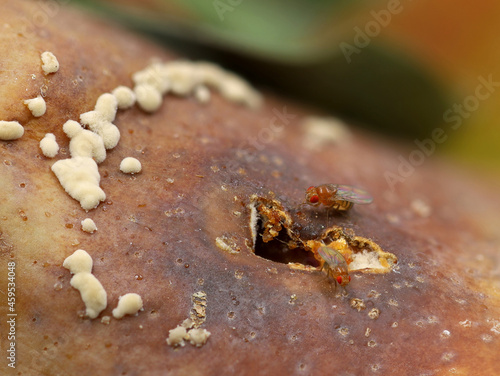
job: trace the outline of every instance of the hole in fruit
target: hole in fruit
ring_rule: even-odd
[[[293,240],[288,236],[284,230],[280,231],[277,236],[266,242],[263,241],[264,228],[262,219],[258,218],[257,227],[258,227],[256,241],[254,249],[256,255],[269,260],[276,262],[288,264],[289,263],[298,263],[315,267],[319,267],[320,263],[314,257],[312,252],[306,251],[304,248],[296,246],[292,248],[289,246],[294,244]]]
[[[250,226],[253,235],[255,255],[276,262],[288,264],[294,269],[317,270],[327,262],[331,270],[343,267],[344,273],[356,271],[379,274],[387,273],[396,268],[397,258],[394,254],[383,251],[373,240],[358,236],[351,230],[335,226],[326,229],[311,239],[304,239],[288,212],[280,202],[273,197],[269,198],[253,195],[250,199],[250,207],[251,211]],[[322,249],[322,254],[317,250]]]

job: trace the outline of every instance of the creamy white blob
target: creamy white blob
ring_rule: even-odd
[[[86,315],[92,319],[96,318],[107,306],[107,295],[102,285],[95,276],[91,274],[93,264],[91,256],[85,251],[80,249],[75,252],[64,260],[63,265],[66,268],[74,275],[70,282],[71,286],[79,291],[86,308]]]
[[[86,232],[91,233],[95,232],[97,229],[97,227],[94,221],[90,218],[87,218],[82,221],[81,222],[82,230]]]
[[[117,307],[112,311],[113,315],[116,319],[120,319],[126,315],[133,315],[137,314],[139,310],[143,309],[143,302],[141,296],[135,293],[128,293],[119,297],[119,301]]]
[[[50,158],[54,158],[57,154],[59,150],[59,145],[58,145],[54,134],[50,133],[47,133],[42,140],[41,140],[39,145],[45,157]]]
[[[126,157],[121,161],[120,166],[120,170],[124,173],[134,174],[140,172],[142,168],[140,161],[135,158],[131,157]]]
[[[0,140],[8,141],[10,140],[14,140],[18,139],[23,136],[24,132],[24,128],[23,127],[19,122],[15,121],[0,121]]]
[[[39,94],[36,98],[30,99],[25,100],[24,103],[28,108],[31,112],[34,117],[39,117],[45,114],[46,112],[46,103],[42,96]]]
[[[83,209],[88,210],[96,208],[100,202],[105,200],[106,195],[99,185],[100,181],[100,176],[98,170],[97,164],[91,157],[75,157],[70,159],[59,160],[52,166],[52,170],[65,190],[71,197],[80,202]]]
[[[48,51],[46,51],[41,54],[42,66],[42,71],[43,69],[45,75],[47,75],[51,73],[57,72],[59,68],[59,63],[57,59],[53,53]]]

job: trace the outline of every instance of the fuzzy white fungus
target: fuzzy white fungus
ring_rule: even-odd
[[[63,267],[69,269],[72,274],[83,273],[91,273],[93,265],[92,257],[84,250],[80,249],[77,250],[71,255],[66,258],[63,263]]]
[[[114,95],[107,93],[100,95],[97,101],[94,110],[84,113],[80,115],[80,120],[82,124],[87,125],[90,130],[102,137],[106,149],[111,149],[116,146],[120,138],[120,133],[117,127],[111,122],[115,120],[118,103],[117,99]]]
[[[134,174],[140,172],[142,168],[140,161],[135,158],[131,157],[126,157],[121,161],[120,166],[120,170],[124,173]]]
[[[71,286],[80,291],[81,296],[86,308],[86,314],[89,318],[93,319],[97,317],[101,311],[105,309],[107,305],[107,295],[102,285],[96,277],[90,273],[77,273],[72,278],[70,282]]]
[[[97,229],[97,227],[94,221],[90,218],[87,218],[82,221],[81,222],[82,230],[86,232],[91,233],[95,232]]]
[[[112,311],[113,315],[116,319],[120,319],[126,315],[132,315],[137,314],[139,310],[143,309],[143,302],[141,296],[135,293],[128,293],[119,297],[119,301],[117,307]]]
[[[59,150],[59,145],[58,145],[54,134],[50,133],[47,133],[42,140],[41,140],[39,145],[45,157],[52,158],[56,156]]]
[[[59,160],[52,166],[52,170],[56,175],[64,189],[71,197],[80,202],[83,209],[88,210],[96,208],[100,201],[104,201],[106,196],[103,190],[99,187],[100,177],[96,163],[92,158],[86,157],[76,157],[69,159]]]
[[[8,141],[11,140],[15,140],[23,136],[24,132],[24,128],[23,127],[19,122],[15,121],[0,121],[0,140]]]
[[[91,131],[82,128],[78,122],[69,119],[63,126],[63,130],[70,139],[71,139],[69,147],[70,153],[72,157],[85,157],[94,158],[97,163],[100,163],[106,159],[106,151],[102,137]]]
[[[135,72],[132,77],[136,87],[143,84],[152,86],[162,95],[166,94],[170,89],[170,82],[166,68],[166,64],[155,62],[144,69],[140,71]]]
[[[146,111],[153,112],[161,105],[161,96],[169,92],[181,96],[194,95],[200,102],[205,103],[211,98],[207,86],[216,90],[228,100],[246,105],[252,108],[260,106],[262,99],[259,93],[250,86],[245,80],[230,72],[226,71],[214,64],[205,62],[196,63],[188,61],[174,61],[166,63],[154,63],[144,69],[133,74],[132,78],[136,86],[134,88],[139,106]]]
[[[57,59],[53,53],[51,52],[46,51],[41,54],[42,66],[42,71],[43,69],[45,75],[47,75],[51,73],[57,72],[59,68],[59,63]]]
[[[30,99],[25,100],[24,103],[28,108],[31,112],[34,117],[39,117],[45,114],[46,112],[46,103],[42,96],[39,94],[36,98]]]
[[[117,105],[119,109],[127,109],[131,107],[135,104],[136,99],[135,94],[132,89],[129,88],[125,86],[119,86],[113,90],[112,93],[115,97],[117,101]]]
[[[210,101],[211,95],[209,90],[206,86],[200,85],[195,90],[194,94],[196,99],[201,103],[207,103]]]
[[[157,110],[161,106],[162,102],[162,96],[160,92],[153,86],[148,84],[139,84],[134,88],[134,92],[136,96],[137,102],[142,109],[147,112],[153,112]]]
[[[71,286],[78,290],[86,307],[86,314],[89,318],[93,319],[97,317],[101,311],[105,309],[107,305],[107,295],[102,285],[95,276],[91,274],[92,266],[92,259],[86,251],[82,250],[78,250],[64,260],[63,266],[68,269],[74,275],[70,282]]]
[[[194,328],[194,329],[189,330],[188,334],[189,340],[191,344],[197,347],[200,347],[204,345],[207,341],[211,333],[205,329],[198,328]]]
[[[177,327],[171,330],[169,330],[169,335],[166,341],[168,345],[174,347],[179,346],[183,347],[185,344],[184,339],[188,339],[187,332],[186,328],[182,326],[177,326]]]
[[[331,117],[326,117],[308,116],[303,119],[301,124],[305,132],[304,143],[306,147],[311,150],[315,150],[319,147],[327,146],[329,144],[339,144],[347,141],[351,138],[351,134],[346,124],[339,119]]]

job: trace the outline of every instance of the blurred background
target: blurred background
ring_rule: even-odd
[[[194,59],[205,59],[221,63],[225,68],[238,72],[258,87],[313,106],[329,114],[393,138],[404,138],[409,144],[432,137],[435,128],[443,128],[447,140],[437,145],[437,154],[445,155],[495,179],[500,179],[500,134],[497,124],[500,117],[500,2],[496,0],[473,2],[462,0],[383,0],[169,0],[76,0],[81,6],[115,19]]]

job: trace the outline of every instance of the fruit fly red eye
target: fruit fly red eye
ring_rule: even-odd
[[[342,277],[340,276],[339,275],[336,279],[339,284],[342,284]]]
[[[312,203],[317,203],[319,201],[319,197],[318,195],[314,195],[310,197],[309,202]]]
[[[316,188],[314,186],[310,186],[307,190],[307,191],[311,191],[309,190]]]
[[[351,279],[351,276],[350,275],[348,277],[350,283]]]

